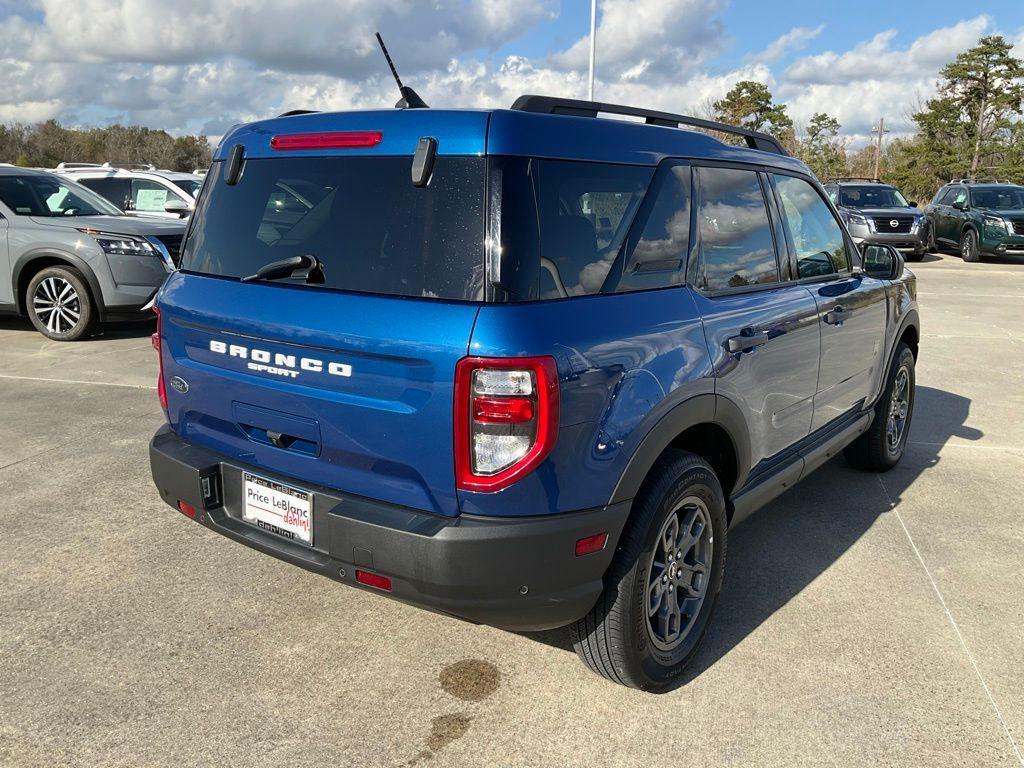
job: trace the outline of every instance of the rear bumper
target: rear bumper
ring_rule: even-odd
[[[523,631],[555,628],[581,618],[593,606],[603,587],[603,579],[629,511],[629,502],[575,513],[539,517],[500,519],[465,515],[448,518],[349,495],[280,477],[259,467],[250,467],[186,441],[165,426],[156,433],[149,447],[153,479],[164,501],[176,509],[182,500],[198,509],[195,521],[249,547],[349,585],[377,592],[427,609],[510,630]],[[241,473],[245,470],[313,491],[313,548],[288,541],[243,522],[241,515]],[[575,557],[575,541],[605,530],[609,533],[608,545],[601,552]],[[356,568],[390,577],[393,590],[387,594],[355,582]]]

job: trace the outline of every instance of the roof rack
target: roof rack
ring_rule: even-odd
[[[860,182],[877,183],[881,184],[886,183],[877,178],[857,177],[839,177],[830,179],[828,183],[837,182],[843,183],[848,182]]]
[[[958,179],[951,179],[947,184],[1003,184],[1012,185],[1015,183],[1008,179],[976,179],[972,181],[968,178],[962,178]]]
[[[601,113],[629,116],[644,118],[645,124],[676,128],[687,126],[730,134],[742,137],[749,148],[785,155],[789,154],[777,139],[767,134],[719,122],[682,115],[598,102],[534,95],[524,95],[517,98],[510,109],[519,111],[585,117],[596,117]]]
[[[60,162],[56,167],[57,170],[69,170],[83,168],[94,168],[105,167],[97,163],[77,162]]]

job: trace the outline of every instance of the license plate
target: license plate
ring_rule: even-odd
[[[309,492],[298,489],[248,473],[243,473],[243,520],[281,537],[312,546],[312,496]]]

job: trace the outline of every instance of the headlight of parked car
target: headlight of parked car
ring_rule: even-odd
[[[985,226],[995,230],[1002,234],[1011,232],[1010,226],[1005,220],[1000,217],[989,215],[984,216],[984,222]]]
[[[102,233],[94,236],[97,242],[107,254],[118,255],[160,256],[157,251],[145,238],[123,235],[118,235]]]
[[[848,216],[848,224],[866,227],[870,226],[869,225],[869,221],[867,217],[858,214],[850,213]]]

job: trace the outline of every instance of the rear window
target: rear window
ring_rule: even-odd
[[[416,188],[410,179],[411,157],[290,157],[246,160],[239,183],[231,187],[222,181],[223,161],[212,164],[208,186],[198,205],[182,258],[182,270],[235,278],[250,275],[269,262],[301,255],[315,255],[324,266],[325,287],[379,294],[461,300],[483,299],[485,159],[476,157],[438,157],[428,186]]]

